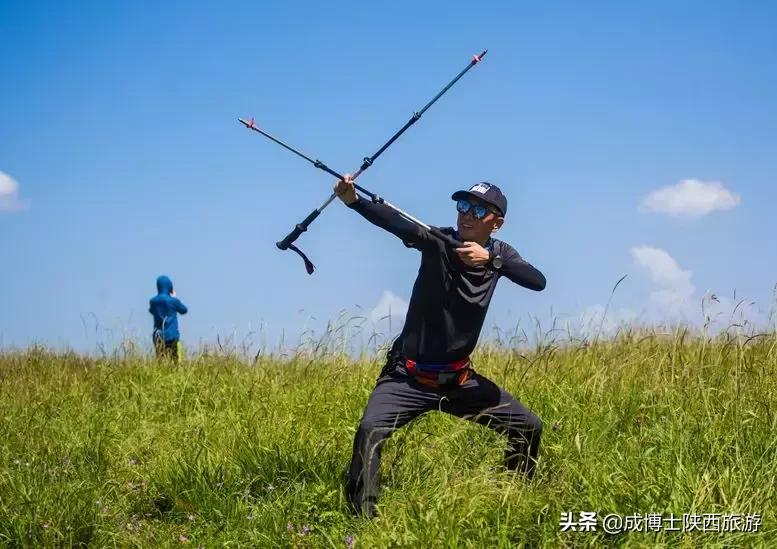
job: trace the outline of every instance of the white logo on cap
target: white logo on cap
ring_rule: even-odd
[[[476,192],[474,193],[484,194],[490,189],[490,185],[485,184],[481,183],[479,183],[475,185],[470,189],[470,192]]]

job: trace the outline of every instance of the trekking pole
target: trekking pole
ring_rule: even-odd
[[[478,55],[474,55],[466,67],[455,77],[430,101],[420,110],[414,113],[405,125],[401,128],[375,153],[370,157],[365,157],[361,166],[352,177],[353,181],[371,166],[378,157],[411,126],[444,94],[469,70],[482,60],[488,50],[485,50]],[[333,192],[322,205],[314,210],[283,239],[275,244],[281,250],[291,249],[300,255],[305,263],[307,273],[312,274],[314,267],[302,251],[293,244],[296,240],[334,199],[337,195]],[[257,132],[304,159],[320,169],[342,181],[343,177],[318,159],[314,160],[303,153],[257,127],[253,118],[249,122],[239,117],[238,121],[248,129]],[[458,245],[456,241],[438,230],[424,223],[389,203],[379,196],[354,183],[356,189],[367,196],[375,203],[380,203],[392,208],[405,218],[428,230],[435,236],[444,240],[452,245]]]
[[[314,266],[302,251],[293,244],[293,240],[306,230],[307,225],[314,220],[317,215],[332,202],[337,195],[333,193],[324,203],[310,214],[302,223],[297,225],[294,231],[282,241],[275,244],[280,250],[291,249],[300,255],[305,263],[306,269],[310,275],[314,270]],[[430,226],[370,191],[354,183],[355,189],[370,198],[373,202],[382,204],[394,210],[407,220],[427,230],[436,237],[453,246],[459,246],[459,242],[434,227]],[[312,163],[317,167],[325,171],[339,180],[344,180],[344,176],[330,168],[319,160],[314,160],[298,150],[255,126],[254,120],[248,121],[239,119],[243,124],[267,137],[278,144]],[[296,233],[294,239],[290,237]]]

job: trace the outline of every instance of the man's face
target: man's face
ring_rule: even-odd
[[[493,232],[502,226],[504,219],[492,206],[475,197],[469,197],[461,201],[462,204],[457,203],[458,216],[457,221],[457,226],[458,232],[462,239],[466,241],[472,241],[480,243],[485,243]],[[480,207],[485,209],[486,213],[482,218],[478,219],[476,214]],[[461,212],[462,206],[469,211],[465,213]],[[469,206],[463,204],[469,202]]]

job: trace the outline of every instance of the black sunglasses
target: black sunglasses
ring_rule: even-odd
[[[456,204],[456,208],[459,213],[464,214],[470,213],[476,220],[482,220],[491,210],[487,207],[481,204],[473,204],[465,199],[459,199]]]

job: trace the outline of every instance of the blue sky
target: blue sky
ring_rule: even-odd
[[[611,304],[613,318],[701,318],[701,298],[713,291],[726,307],[743,297],[756,302],[748,314],[760,321],[767,319],[777,277],[773,239],[777,226],[772,210],[777,201],[777,101],[777,5],[767,2],[556,3],[551,7],[504,1],[473,10],[473,3],[286,3],[278,2],[85,4],[0,2],[0,345],[7,347],[37,342],[90,350],[100,338],[126,336],[148,343],[151,319],[146,310],[157,274],[169,274],[191,313],[180,322],[188,344],[261,329],[264,344],[292,338],[344,311],[374,312],[390,302],[396,312],[409,297],[419,260],[417,254],[337,203],[298,241],[319,269],[308,277],[297,255],[276,250],[274,243],[330,193],[331,178],[237,123],[237,117],[255,116],[259,125],[340,171],[353,171],[483,47],[490,53],[365,173],[361,184],[432,224],[449,225],[456,219],[450,192],[485,179],[500,185],[510,199],[510,213],[500,235],[547,275],[548,288],[539,294],[500,282],[486,327],[525,325],[530,317],[590,318],[606,303],[614,282],[627,273]]]

